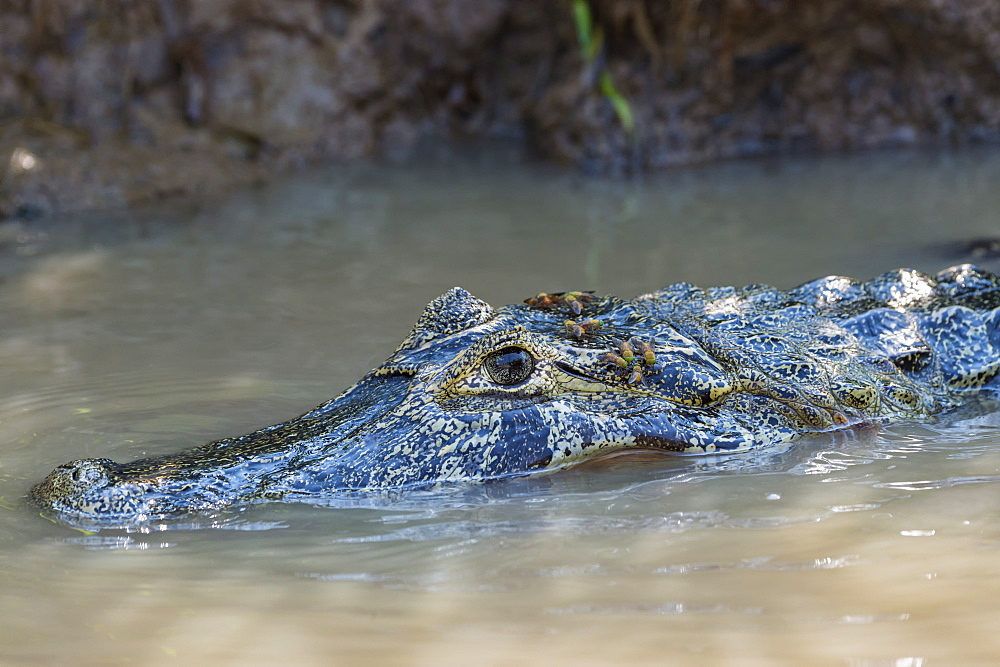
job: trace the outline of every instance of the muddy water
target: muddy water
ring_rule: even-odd
[[[140,532],[84,533],[47,522],[21,501],[26,490],[58,463],[87,455],[123,460],[164,453],[294,416],[333,395],[391,352],[426,302],[456,283],[498,305],[539,292],[583,288],[629,296],[681,280],[707,284],[767,282],[784,288],[830,272],[865,277],[902,265],[933,271],[960,260],[942,244],[998,232],[1000,157],[900,155],[725,166],[631,182],[590,180],[526,163],[496,150],[396,167],[368,166],[317,173],[208,204],[6,228],[0,267],[0,663],[174,664],[180,662],[343,664],[639,663],[776,660],[856,665],[907,665],[987,662],[1000,657],[1000,411],[984,401],[930,424],[902,424],[876,432],[811,438],[786,451],[725,458],[620,458],[547,477],[429,492],[379,504],[272,505],[199,516]]]

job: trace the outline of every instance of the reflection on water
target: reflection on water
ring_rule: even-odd
[[[768,282],[784,288],[830,272],[868,277],[899,265],[934,271],[954,261],[955,241],[995,235],[1000,158],[987,154],[901,155],[726,166],[627,182],[587,180],[486,152],[409,167],[362,166],[313,174],[211,204],[19,226],[0,238],[0,609],[0,663],[221,661],[430,663],[787,661],[906,665],[995,661],[1000,655],[996,601],[1000,588],[1000,412],[993,401],[978,402],[935,422],[807,438],[783,450],[708,457],[621,456],[547,476],[400,494],[335,499],[323,505],[258,505],[90,535],[46,522],[20,500],[28,487],[61,462],[90,455],[121,460],[166,453],[293,416],[327,399],[388,355],[428,301],[456,283],[499,305],[545,290],[592,289],[629,296],[681,280],[705,284]]]

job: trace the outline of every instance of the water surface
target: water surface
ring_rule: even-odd
[[[805,439],[785,451],[705,458],[623,457],[550,476],[418,493],[384,502],[331,502],[327,506],[267,505],[202,515],[141,531],[85,533],[47,522],[21,500],[28,488],[61,462],[80,457],[134,458],[170,452],[295,416],[339,392],[390,353],[428,301],[457,283],[497,306],[546,290],[591,289],[628,297],[682,280],[704,285],[768,283],[785,288],[828,273],[867,278],[902,265],[932,272],[961,261],[952,243],[998,233],[1000,156],[901,154],[726,165],[629,181],[595,180],[532,164],[502,148],[398,164],[329,169],[212,202],[7,227],[0,242],[0,664],[175,662],[453,664],[762,661],[864,665],[952,664],[1000,659],[1000,413],[986,400],[930,423]]]

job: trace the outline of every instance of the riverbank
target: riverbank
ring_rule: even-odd
[[[1000,141],[1000,89],[995,82],[1000,57],[1000,7],[988,0],[876,0],[862,4],[841,0],[797,4],[790,1],[659,2],[591,0],[593,50],[584,52],[570,2],[522,0],[299,0],[80,3],[56,0],[45,3],[10,3],[0,9],[0,216],[22,218],[76,210],[116,207],[177,196],[214,194],[307,164],[373,157],[404,158],[416,143],[498,135],[519,137],[542,157],[591,171],[614,172],[654,169],[759,155]],[[635,127],[625,123],[614,99],[623,100]]]

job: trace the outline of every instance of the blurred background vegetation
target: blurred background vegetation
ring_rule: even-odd
[[[210,193],[253,182],[296,165],[373,156],[403,157],[418,143],[498,135],[525,142],[546,158],[592,171],[623,172],[766,154],[997,141],[1000,136],[1000,3],[990,0],[333,0],[0,0],[0,218],[121,205],[178,195]]]

